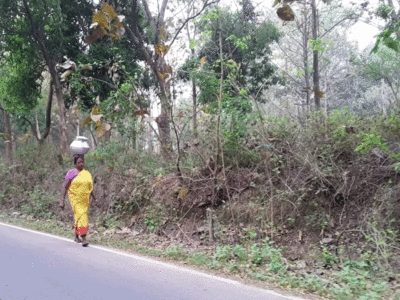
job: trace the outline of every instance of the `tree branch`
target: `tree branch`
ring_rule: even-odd
[[[214,1],[212,2],[205,2],[203,6],[200,11],[196,14],[192,16],[187,18],[183,23],[180,28],[179,28],[175,34],[175,35],[170,44],[171,47],[172,45],[176,39],[181,30],[185,27],[188,22],[193,19],[200,15],[207,7],[217,3],[220,1]]]
[[[48,97],[48,100],[46,112],[46,127],[42,137],[42,141],[46,139],[49,134],[51,126],[51,112],[53,97],[54,92],[53,89],[53,82],[51,79],[50,85],[50,89]]]
[[[157,19],[162,20],[163,23],[164,19],[165,13],[167,7],[168,1],[169,0],[163,0],[163,1],[159,15],[159,18]]]
[[[150,26],[154,32],[157,30],[156,25],[149,9],[147,2],[147,0],[142,0],[142,4],[145,12],[147,21],[149,22]]]
[[[341,20],[339,21],[330,28],[329,29],[325,31],[326,32],[319,37],[320,38],[322,38],[331,31],[337,26],[341,23],[347,20],[349,20],[356,14],[354,13],[352,14],[347,16]]]

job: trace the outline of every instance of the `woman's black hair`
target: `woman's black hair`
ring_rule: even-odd
[[[74,160],[74,165],[76,165],[78,159],[81,158],[84,160],[84,155],[82,154],[74,154],[73,158]]]

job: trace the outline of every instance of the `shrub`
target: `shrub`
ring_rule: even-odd
[[[52,199],[52,196],[45,191],[40,190],[40,188],[36,187],[35,188],[29,195],[29,200],[27,204],[22,205],[22,212],[29,215],[32,215],[39,218],[44,218],[48,219],[53,215],[50,211]]]
[[[217,261],[226,262],[232,259],[233,257],[232,246],[228,245],[224,245],[226,246],[218,247],[217,247],[216,251],[216,255],[215,257]]]
[[[165,249],[164,255],[169,258],[171,259],[178,260],[184,260],[186,259],[188,255],[187,254],[183,248],[179,246],[172,246],[174,247],[169,247]]]
[[[359,152],[363,154],[375,147],[377,147],[381,149],[382,150],[387,151],[388,147],[386,143],[382,141],[380,136],[372,133],[365,133],[363,132],[359,134],[363,139],[361,144],[359,144],[355,150],[355,151]]]

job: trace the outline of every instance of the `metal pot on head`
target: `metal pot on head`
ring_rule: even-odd
[[[74,154],[85,154],[90,150],[90,146],[86,137],[81,136],[77,136],[74,141],[70,144],[70,151]]]

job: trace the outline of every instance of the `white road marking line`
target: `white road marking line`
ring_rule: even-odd
[[[104,251],[118,255],[124,256],[132,258],[149,263],[156,264],[166,267],[186,272],[192,274],[205,277],[211,279],[217,280],[228,283],[241,286],[248,288],[257,290],[268,294],[286,298],[292,300],[305,300],[305,299],[293,296],[287,296],[276,292],[271,290],[267,290],[243,284],[241,282],[217,276],[204,273],[186,268],[144,257],[136,255],[102,247],[103,246],[90,245],[90,248],[92,248]],[[75,241],[67,238],[61,237],[51,234],[33,230],[20,227],[0,222],[0,226],[1,225],[21,230],[32,233],[38,234],[49,237],[58,239],[63,241],[70,242],[75,244]]]

